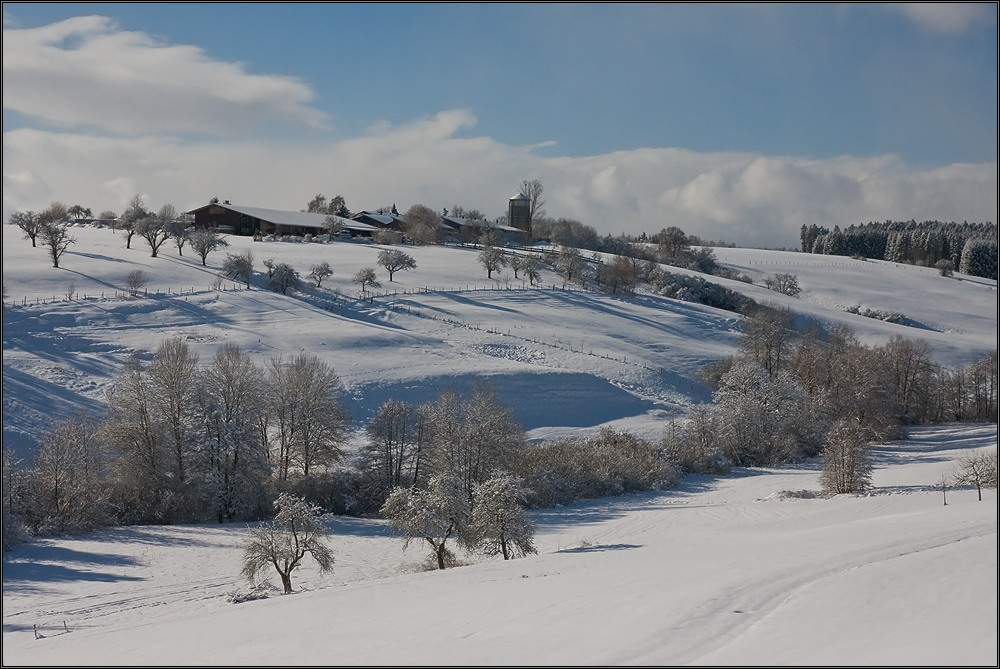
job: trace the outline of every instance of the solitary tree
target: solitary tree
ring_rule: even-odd
[[[254,258],[252,251],[247,251],[241,254],[227,254],[227,257],[222,266],[222,273],[233,278],[243,278],[246,282],[247,288],[251,287],[251,279],[253,274]]]
[[[368,286],[375,288],[380,287],[374,268],[365,268],[358,271],[352,278],[352,282],[361,285],[362,293],[364,294]]]
[[[333,271],[329,263],[324,261],[311,266],[310,271],[306,278],[314,280],[318,289],[321,286],[322,280],[332,275]]]
[[[189,237],[190,244],[193,250],[198,254],[201,259],[203,266],[206,266],[207,256],[214,251],[229,247],[228,241],[218,233],[212,230],[204,229],[199,229],[190,232]]]
[[[478,256],[479,261],[487,271],[488,278],[492,278],[492,272],[502,269],[506,263],[506,259],[503,251],[492,246],[485,246],[480,252]]]
[[[790,296],[797,297],[800,295],[801,291],[796,275],[788,273],[777,273],[764,279],[765,286],[770,289]]]
[[[562,246],[555,263],[556,270],[568,281],[572,281],[574,276],[578,276],[582,273],[584,266],[584,261],[576,248],[569,246]]]
[[[820,475],[820,481],[823,491],[828,494],[860,493],[871,487],[872,468],[864,433],[853,421],[841,419],[836,422],[826,436],[823,454],[823,469]]]
[[[131,296],[135,297],[148,283],[149,278],[147,274],[141,270],[137,269],[127,273],[125,280],[125,287]]]
[[[265,523],[250,531],[250,535],[245,545],[242,574],[252,584],[270,564],[279,573],[285,595],[292,592],[291,573],[297,568],[307,553],[311,554],[323,574],[333,572],[334,556],[326,541],[331,534],[324,521],[324,516],[320,508],[307,502],[303,499],[287,493],[282,493],[273,504],[278,512],[273,521]]]
[[[390,528],[404,538],[404,551],[412,539],[422,539],[427,542],[439,569],[445,569],[454,556],[447,546],[447,541],[455,536],[463,540],[470,518],[468,499],[458,479],[448,476],[434,476],[429,482],[427,489],[409,488],[395,488],[381,509],[382,515],[387,518]]]
[[[126,248],[130,248],[132,239],[138,232],[138,222],[152,215],[152,214],[145,209],[145,203],[141,196],[137,194],[131,198],[126,208],[121,217],[120,229],[122,230],[126,238]]]
[[[9,224],[15,225],[23,231],[25,239],[29,239],[33,247],[37,247],[36,241],[42,229],[42,221],[40,215],[33,211],[20,212],[16,211],[11,216],[9,220]]]
[[[959,485],[974,485],[977,490],[979,502],[982,500],[982,488],[997,489],[998,473],[998,463],[997,448],[974,451],[967,451],[962,454],[957,463],[957,468],[952,477],[954,482]]]
[[[526,492],[520,480],[506,472],[496,472],[491,478],[474,489],[474,499],[469,541],[485,554],[491,556],[502,554],[505,560],[538,552],[533,544],[534,528],[523,507]]]
[[[76,242],[76,239],[69,235],[68,228],[64,223],[58,222],[48,222],[42,226],[40,233],[42,240],[42,245],[48,247],[50,257],[53,263],[53,267],[58,268],[60,259],[68,249],[68,247]]]
[[[289,288],[296,290],[300,289],[302,284],[297,271],[289,265],[285,263],[279,263],[270,268],[268,284],[271,290],[285,294]]]
[[[150,215],[138,220],[135,224],[135,230],[142,238],[146,240],[151,250],[151,257],[157,257],[160,247],[172,236],[168,227],[158,216]]]
[[[400,250],[393,249],[391,250],[384,250],[379,253],[377,260],[377,264],[383,267],[389,274],[389,281],[393,282],[393,276],[396,271],[416,269],[417,265],[412,256]]]
[[[415,204],[408,209],[404,217],[406,222],[404,231],[411,240],[418,244],[432,244],[437,243],[440,233],[440,217],[436,211],[422,204]]]

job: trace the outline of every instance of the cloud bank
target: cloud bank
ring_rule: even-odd
[[[107,18],[81,17],[35,29],[4,31],[4,106],[40,123],[8,130],[3,136],[3,220],[15,210],[42,209],[52,200],[117,211],[137,192],[153,207],[169,202],[182,209],[197,207],[213,196],[262,207],[300,209],[317,193],[344,195],[353,210],[394,204],[401,210],[418,202],[439,209],[457,204],[497,217],[524,178],[542,180],[549,216],[575,218],[606,234],[637,233],[675,226],[705,238],[762,246],[796,246],[801,224],[838,225],[889,219],[997,221],[997,162],[914,170],[892,155],[818,160],[756,153],[696,152],[678,148],[645,148],[584,157],[544,157],[537,146],[513,146],[473,133],[477,118],[467,109],[450,109],[400,125],[378,124],[362,136],[335,140],[323,129],[324,115],[310,105],[313,90],[292,78],[248,74],[242,66],[212,60],[195,47],[164,45],[143,34],[118,30]],[[250,130],[275,121],[307,130],[294,139],[276,140]]]
[[[273,119],[320,128],[325,122],[325,114],[309,106],[314,94],[308,86],[290,77],[248,74],[241,65],[211,60],[199,47],[163,44],[143,33],[118,30],[110,19],[98,16],[76,17],[40,28],[3,30],[3,107],[62,126],[97,126],[117,133],[136,134],[164,132],[179,133],[191,132],[226,135],[251,129]]]

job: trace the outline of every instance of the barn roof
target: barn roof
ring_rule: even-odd
[[[217,206],[277,225],[318,229],[322,229],[327,218],[331,216],[339,220],[345,229],[361,232],[370,232],[375,230],[374,226],[338,216],[297,211],[276,210],[266,208],[235,205],[228,203],[214,203],[206,206]],[[201,207],[188,213],[194,213],[206,207]]]

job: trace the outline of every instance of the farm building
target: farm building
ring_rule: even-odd
[[[326,222],[328,218],[334,218],[340,225],[342,230],[353,236],[370,236],[376,228],[366,223],[336,216],[295,211],[289,211],[234,205],[227,201],[220,203],[212,203],[187,212],[195,217],[195,227],[217,229],[222,232],[247,236],[259,234],[291,235],[322,234],[327,231]]]

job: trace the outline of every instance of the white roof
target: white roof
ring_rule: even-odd
[[[506,232],[523,232],[523,230],[512,226],[502,225],[481,219],[471,219],[445,216],[441,218],[445,223],[459,227],[491,228]]]
[[[289,211],[220,203],[212,203],[218,206],[223,207],[233,211],[277,225],[292,226],[317,229],[322,229],[327,218],[331,216],[339,221],[345,229],[361,231],[375,231],[374,226],[338,216],[297,211]]]

